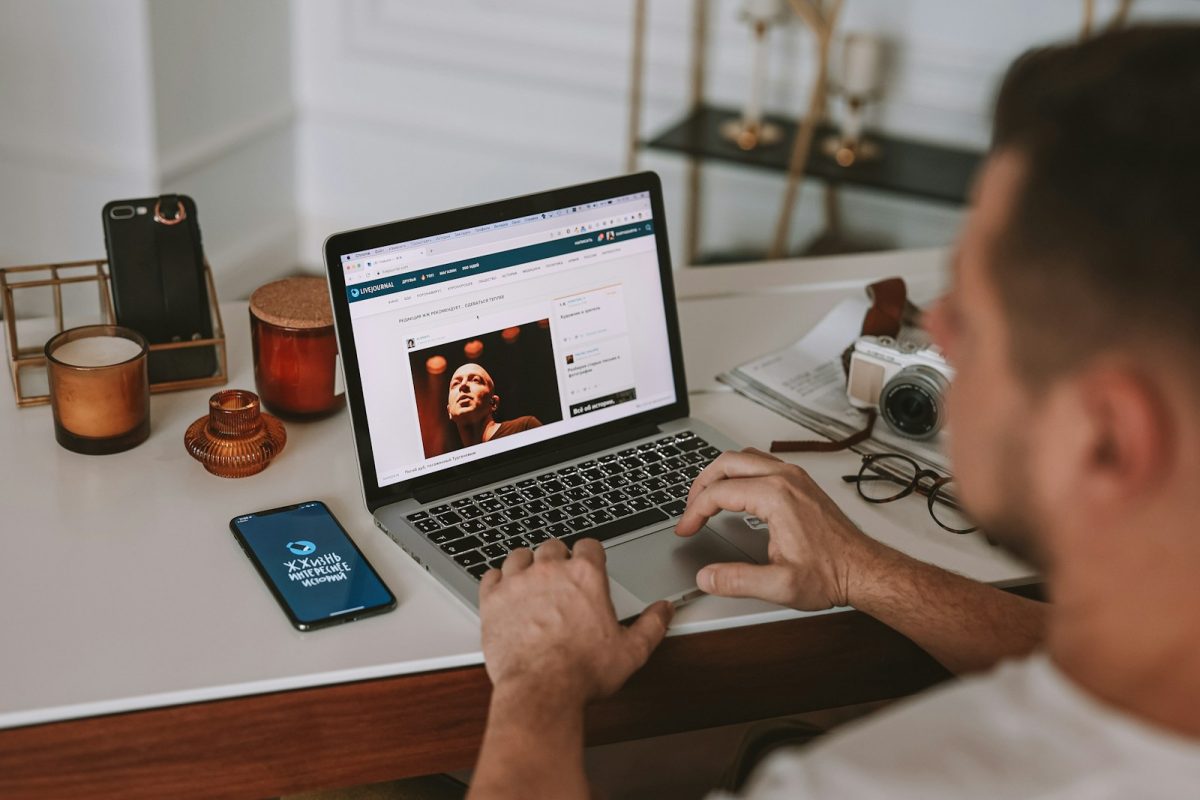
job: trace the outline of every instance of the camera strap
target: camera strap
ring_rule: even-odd
[[[907,298],[907,288],[903,278],[893,277],[870,284],[865,290],[872,304],[865,314],[860,335],[885,336],[896,337],[905,323],[915,320],[920,311]],[[778,440],[771,443],[769,452],[835,452],[850,448],[870,438],[877,418],[877,410],[871,409],[866,412],[866,423],[862,429],[841,440]],[[842,355],[843,369],[848,372],[849,357],[853,349],[853,343]]]
[[[835,452],[850,448],[864,441],[870,437],[877,417],[876,409],[870,409],[865,412],[867,419],[865,427],[844,439],[827,441],[821,440],[778,440],[772,441],[769,449],[771,453],[782,452]]]
[[[907,301],[907,288],[903,278],[891,277],[866,286],[866,293],[873,305],[865,312],[861,335],[886,336],[897,337],[905,323],[911,321],[917,312],[917,308]]]

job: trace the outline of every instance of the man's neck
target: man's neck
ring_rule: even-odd
[[[464,446],[471,446],[491,439],[500,425],[490,417],[477,421],[466,421],[460,420],[455,423]]]
[[[1160,522],[1157,531],[1144,537],[1131,530],[1118,540],[1127,543],[1122,552],[1077,553],[1070,559],[1058,559],[1050,580],[1053,606],[1047,636],[1047,652],[1060,669],[1078,685],[1106,703],[1148,723],[1190,738],[1200,739],[1200,582],[1195,575],[1200,554],[1195,544],[1189,544],[1184,552],[1174,552],[1168,543],[1189,542],[1182,529],[1171,533],[1162,526],[1188,526],[1195,517],[1181,513]]]

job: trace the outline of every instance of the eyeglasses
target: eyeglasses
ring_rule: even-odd
[[[879,504],[896,501],[915,492],[927,496],[930,515],[940,527],[955,534],[967,534],[977,530],[955,498],[953,490],[953,478],[922,467],[910,457],[894,453],[864,455],[859,474],[843,476],[843,481],[855,483],[860,496],[868,502]]]

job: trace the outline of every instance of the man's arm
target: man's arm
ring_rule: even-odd
[[[848,604],[872,616],[910,638],[951,671],[960,673],[990,668],[1004,658],[1025,655],[1034,649],[1043,639],[1047,605],[956,574],[913,558],[876,542],[876,555],[861,565]]]
[[[988,668],[1004,657],[1026,654],[1042,639],[1046,606],[921,562],[865,536],[802,469],[755,450],[723,454],[696,479],[689,494],[687,510],[676,528],[679,535],[693,535],[718,510],[746,511],[768,523],[770,565],[724,564],[707,566],[697,577],[699,588],[716,595],[754,597],[804,610],[819,610],[836,606],[853,606],[906,635],[953,672]]]
[[[501,569],[486,573],[480,587],[482,635],[486,666],[494,687],[483,744],[469,793],[471,800],[526,797],[587,798],[590,793],[583,768],[583,721],[586,702],[615,692],[645,661],[664,636],[673,608],[663,601],[650,607],[628,628],[619,625],[610,599],[603,547],[595,540],[580,540],[570,554],[562,541],[548,540],[533,553],[523,548],[510,553]]]
[[[494,689],[489,709],[487,725],[477,766],[471,781],[469,796],[472,800],[522,797],[588,798],[589,790],[583,767],[584,736],[583,729],[584,704],[582,700],[533,687],[523,690],[519,687],[498,685]]]

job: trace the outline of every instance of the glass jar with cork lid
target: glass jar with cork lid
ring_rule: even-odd
[[[266,284],[253,292],[249,306],[256,387],[264,407],[282,417],[296,419],[315,419],[332,413],[344,406],[344,395],[337,359],[337,347],[332,311],[325,279],[318,277],[292,277]]]

